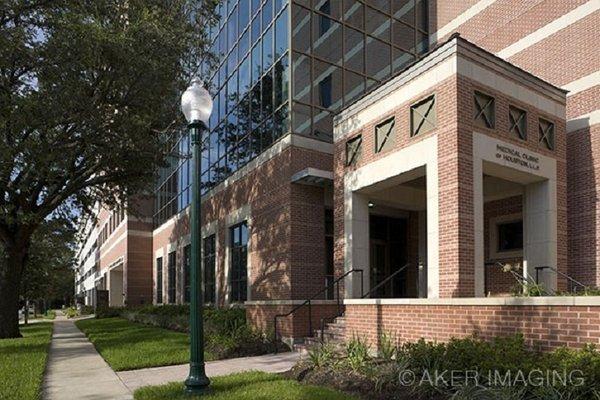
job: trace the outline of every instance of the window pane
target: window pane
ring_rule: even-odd
[[[310,12],[303,8],[293,4],[292,9],[292,45],[293,49],[307,53],[311,52],[310,51]]]
[[[389,76],[391,71],[390,60],[390,46],[378,40],[368,37],[366,40],[366,57],[368,61],[366,67],[366,71],[367,75],[376,79],[381,80]]]
[[[354,26],[360,29],[364,28],[363,24],[364,18],[364,5],[357,0],[343,0],[343,18],[345,22]]]
[[[273,29],[271,26],[266,32],[262,39],[263,57],[263,69],[264,71],[268,70],[271,66],[273,62]]]
[[[344,71],[344,104],[348,104],[362,96],[365,90],[365,78],[361,75],[348,71]]]
[[[415,14],[414,13],[414,0],[392,0],[391,4],[392,6],[392,13],[394,17],[399,19],[404,22],[405,22],[412,26],[414,23]]]
[[[313,136],[318,139],[326,141],[331,141],[333,136],[333,115],[332,113],[314,108],[313,111]]]
[[[313,47],[313,51],[315,55],[332,63],[341,65],[342,61],[342,25],[327,17],[315,14],[316,21],[313,24],[313,36],[314,40]]]
[[[342,95],[342,69],[333,65],[315,60],[315,76],[316,90],[313,91],[315,97],[313,100],[313,104],[326,108],[336,109],[341,107]]]
[[[310,103],[311,83],[311,74],[310,59],[307,57],[298,53],[294,53],[292,63],[293,67],[294,87],[294,92],[293,96],[295,100],[301,101],[306,103]]]
[[[370,34],[387,42],[391,41],[390,40],[390,18],[380,12],[373,9],[369,7],[366,7],[366,18],[365,16],[366,24],[365,31]]]
[[[248,25],[249,21],[249,15],[250,9],[249,11],[250,0],[240,0],[239,3],[238,7],[239,11],[238,10],[239,16],[239,26],[240,30],[242,30]]]
[[[288,45],[288,17],[287,8],[278,16],[275,27],[275,58],[277,59],[284,54],[287,49]]]
[[[284,57],[277,63],[274,69],[274,108],[277,108],[286,101],[288,97],[289,75],[289,65],[288,58]]]
[[[364,34],[358,31],[345,26],[344,43],[345,52],[344,57],[344,66],[358,72],[364,72]]]
[[[397,46],[406,51],[414,52],[415,44],[415,34],[414,29],[403,23],[398,21],[394,20],[392,24],[392,43]]]
[[[298,134],[305,135],[309,135],[311,128],[311,107],[295,103],[294,102],[293,109],[293,132]]]

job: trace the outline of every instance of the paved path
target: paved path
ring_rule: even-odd
[[[287,352],[289,353],[272,354],[260,356],[214,361],[206,363],[206,372],[209,377],[219,376],[239,372],[253,370],[257,370],[274,373],[284,372],[292,368],[299,359],[301,354],[294,352]],[[143,386],[164,384],[169,382],[184,381],[188,374],[189,370],[189,366],[186,364],[173,366],[150,368],[137,370],[117,372],[117,375],[132,392],[136,389]]]
[[[57,315],[54,324],[54,328],[47,367],[43,386],[44,400],[118,400],[133,399],[132,394],[99,354],[85,336],[75,325],[73,321],[67,320],[63,315]]]

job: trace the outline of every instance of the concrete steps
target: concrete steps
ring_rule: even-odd
[[[315,330],[314,336],[304,338],[302,342],[298,343],[293,346],[294,351],[298,352],[303,355],[307,355],[311,348],[321,345],[323,343],[335,346],[342,346],[345,340],[346,325],[344,316],[341,316],[334,319],[334,321],[326,324],[322,335],[320,329]]]

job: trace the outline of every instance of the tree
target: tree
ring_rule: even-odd
[[[64,303],[66,299],[73,297],[75,242],[76,229],[68,220],[60,219],[54,219],[41,224],[33,235],[27,262],[24,269],[21,293],[26,300],[42,300],[47,304],[58,301]]]
[[[205,28],[214,24],[216,0],[3,0],[0,4],[0,165],[0,246],[5,257],[0,264],[0,338],[18,337],[18,298],[32,237],[41,224],[56,218],[74,219],[90,210],[96,201],[109,206],[122,202],[132,195],[146,192],[153,181],[156,168],[163,165],[167,150],[165,144],[182,123],[179,110],[179,96],[206,55],[209,38]]]

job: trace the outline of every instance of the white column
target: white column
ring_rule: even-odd
[[[344,230],[345,228],[345,271],[352,269],[361,269],[363,272],[363,282],[362,293],[366,293],[369,289],[370,285],[369,244],[369,217],[368,198],[355,192],[346,192]],[[361,298],[361,281],[359,273],[352,273],[345,279],[346,295],[347,298]]]
[[[438,194],[439,190],[437,158],[429,161],[426,165],[427,208],[427,298],[439,298],[439,198]],[[437,156],[437,144],[434,149]]]
[[[419,260],[418,283],[418,298],[426,298],[428,293],[427,275],[428,269],[427,264],[428,256],[427,258],[428,251],[427,244],[428,246],[427,223],[427,211],[418,211],[418,248]]]
[[[485,275],[484,236],[484,208],[483,185],[483,166],[482,159],[474,156],[473,163],[473,178],[474,234],[474,277],[475,287],[474,289],[475,297],[481,297],[485,296]]]
[[[557,217],[556,180],[545,180],[545,181],[528,184],[525,189],[524,206],[523,214],[524,218],[524,273],[534,279],[536,274],[535,267],[544,266],[557,267]],[[547,289],[556,290],[557,284],[557,275],[551,270],[540,271],[539,280]]]

